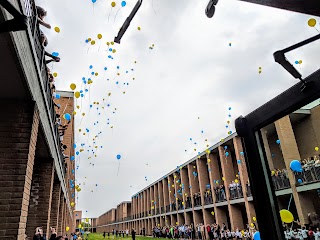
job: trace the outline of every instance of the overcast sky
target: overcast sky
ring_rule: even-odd
[[[111,10],[111,0],[99,0],[93,5],[91,0],[60,0],[50,1],[38,0],[37,3],[48,11],[47,20],[53,27],[57,26],[62,30],[59,34],[51,30],[43,29],[49,40],[48,51],[60,53],[61,62],[51,65],[52,71],[58,73],[56,80],[57,89],[70,91],[70,83],[76,83],[77,91],[84,90],[85,96],[77,100],[75,137],[79,152],[81,142],[85,144],[84,151],[77,157],[78,169],[76,179],[83,189],[79,194],[77,209],[83,210],[86,217],[97,217],[124,200],[130,200],[132,195],[175,168],[195,155],[194,147],[199,151],[205,149],[204,139],[208,139],[210,146],[227,136],[226,123],[229,114],[228,107],[232,107],[231,114],[232,122],[240,115],[245,115],[297,82],[281,66],[274,62],[273,57],[274,52],[317,34],[316,30],[307,25],[309,16],[232,0],[219,1],[214,18],[208,19],[203,13],[208,1],[156,0],[145,1],[123,38],[120,45],[111,46],[117,51],[110,60],[107,43],[113,40],[125,19],[131,11],[136,1],[129,0],[124,8],[120,7],[122,1],[116,0],[117,6]],[[320,41],[288,54],[288,59],[293,63],[298,60],[304,61],[297,68],[306,76],[317,69],[317,65],[320,61]],[[83,76],[87,79],[92,71],[100,74],[96,77],[92,77],[93,82],[90,86],[82,84]],[[93,38],[97,44],[84,43],[87,38]],[[93,137],[98,134],[95,143],[97,149],[93,147]],[[96,101],[100,103],[90,109],[90,104]],[[96,37],[99,32],[104,37],[100,40]],[[117,153],[121,155],[120,162],[116,158]],[[262,66],[262,74],[257,72]],[[89,72],[89,65],[94,66]],[[96,151],[96,158],[91,150]],[[82,119],[82,113],[86,114]]]

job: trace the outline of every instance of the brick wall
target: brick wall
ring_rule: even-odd
[[[58,227],[58,223],[59,209],[60,203],[61,185],[59,181],[60,180],[55,179],[53,186],[52,196],[51,211],[50,222],[50,226],[55,228],[57,231]]]
[[[24,239],[28,212],[29,201],[34,159],[39,125],[39,117],[38,112],[33,103],[27,103],[13,102],[7,103],[2,101],[0,105],[2,118],[0,120],[0,208],[0,220],[2,224],[0,231],[0,239]]]
[[[32,180],[31,193],[29,209],[27,227],[27,234],[30,238],[34,234],[34,230],[38,227],[43,227],[43,232],[49,235],[49,229],[52,191],[54,171],[53,159],[46,159],[36,158],[34,168]]]

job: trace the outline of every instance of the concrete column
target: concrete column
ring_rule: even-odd
[[[175,192],[174,189],[175,191],[174,184],[174,179],[172,175],[171,175],[169,176],[168,177],[168,182],[169,198],[169,203],[171,204],[175,201],[175,197],[174,196]],[[170,210],[171,212],[172,210],[172,206]]]
[[[166,213],[166,205],[167,207],[170,203],[169,198],[168,180],[167,178],[162,180],[163,185],[163,189],[164,203],[164,209]]]
[[[64,194],[61,190],[60,200],[59,215],[58,223],[58,227],[57,232],[62,235],[63,231],[64,231],[63,226],[63,220],[64,214],[63,216],[65,205]],[[76,224],[76,228],[78,227]]]
[[[190,190],[190,192],[191,198],[193,209],[195,205],[193,196],[194,194],[199,192],[199,185],[197,181],[196,182],[196,177],[194,177],[193,172],[196,171],[197,171],[196,168],[193,167],[196,166],[195,162],[192,163],[188,164],[188,172],[189,182],[189,186],[187,186]]]
[[[51,207],[50,226],[50,227],[54,227],[58,232],[58,223],[59,213],[60,199],[61,189],[61,185],[58,179],[55,179],[53,185],[52,200]]]
[[[198,173],[199,183],[201,198],[202,206],[206,205],[205,204],[204,196],[206,189],[206,185],[209,184],[210,184],[210,182],[208,174],[208,168],[206,164],[207,163],[207,159],[200,159],[198,158],[196,162],[197,162]]]
[[[242,146],[241,139],[240,137],[235,137],[233,140],[234,147],[237,160],[240,160],[241,162],[242,163],[238,164],[238,169],[240,173],[240,179],[242,186],[243,193],[244,195],[247,217],[250,224],[254,216],[255,218],[256,216],[256,214],[253,206],[248,200],[246,192],[247,192],[246,188],[246,184],[249,178],[248,179],[248,174],[245,160],[243,155],[242,155],[239,153],[244,151]]]
[[[221,175],[219,164],[220,164],[219,161],[220,161],[217,153],[211,153],[209,156],[210,162],[208,159],[208,168],[210,169],[209,176],[212,193],[213,197],[215,203],[216,201],[215,191],[214,188],[220,185],[218,184],[221,183],[222,176]],[[215,182],[218,181],[218,183]]]
[[[182,168],[181,171],[181,183],[184,189],[183,189],[182,193],[183,193],[182,200],[184,203],[185,208],[186,206],[186,201],[188,196],[189,198],[190,194],[189,183],[188,172],[187,168]]]
[[[160,211],[158,210],[159,206],[159,200],[160,202],[158,191],[158,189],[157,182],[154,186],[154,198],[153,196],[154,203],[153,203],[155,210],[155,215],[159,214],[158,213],[157,211]]]
[[[268,162],[268,163],[270,170],[273,170],[274,169],[273,158],[272,160],[272,155],[269,144],[267,136],[267,131],[263,129],[261,129],[261,132],[263,143],[265,150]]]
[[[33,169],[37,140],[39,125],[39,114],[37,109],[33,103],[28,104],[20,102],[15,103],[2,101],[0,104],[1,110],[0,129],[0,187],[1,209],[0,219],[1,224],[0,238],[7,239],[25,239],[26,235],[26,227]]]
[[[153,214],[155,210],[154,199],[154,186],[151,186],[149,189],[149,199],[148,204],[150,208],[151,212],[152,217],[154,214]]]
[[[158,187],[158,192],[159,200],[158,198],[159,204],[159,210],[162,215],[161,208],[165,209],[164,201],[163,186],[163,180],[161,180],[160,182],[159,180]]]
[[[54,176],[54,164],[53,159],[44,159],[36,158],[34,167],[32,183],[31,188],[31,193],[29,209],[27,225],[27,236],[33,236],[36,227],[43,226],[43,231],[48,237],[50,230],[50,219],[51,209],[52,195]]]
[[[311,210],[308,206],[312,206],[312,202],[311,198],[305,198],[302,194],[298,194],[296,190],[294,173],[290,168],[290,164],[292,160],[297,160],[301,161],[301,159],[299,151],[294,134],[290,120],[289,115],[280,119],[275,122],[276,129],[279,139],[281,143],[280,144],[284,160],[288,174],[289,179],[291,188],[293,193],[293,197],[296,207],[299,219],[302,224],[308,223],[307,215]]]
[[[232,181],[235,179],[233,166],[231,154],[230,149],[227,149],[227,152],[229,152],[229,154],[227,157],[225,154],[224,148],[221,146],[218,147],[220,157],[222,172],[223,177],[225,178],[224,184],[226,191],[226,195],[229,202],[230,197],[229,186],[230,181]]]

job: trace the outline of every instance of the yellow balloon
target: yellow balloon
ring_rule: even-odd
[[[94,45],[95,44],[95,40],[93,40],[92,42],[91,40],[91,45]]]
[[[299,64],[302,64],[302,60],[299,60]]]
[[[79,229],[83,227],[82,226],[80,223],[78,226]]]
[[[108,42],[105,43],[109,46],[111,44]]]
[[[280,214],[281,220],[285,223],[292,223],[294,220],[293,214],[289,211],[285,209],[281,209],[283,210],[280,210]]]
[[[79,129],[79,132],[83,131],[81,130],[83,129]]]
[[[114,45],[114,42],[111,42],[111,45]]]
[[[113,7],[117,6],[116,5],[116,2],[112,2],[111,5]]]
[[[78,109],[80,109],[80,106],[78,105],[75,107]]]
[[[73,202],[71,202],[70,205],[72,207],[74,207],[75,203]]]
[[[254,227],[254,224],[252,223],[249,225],[252,227]]]
[[[76,88],[76,84],[72,83],[71,85],[70,83],[70,88],[71,90],[75,90]]]
[[[74,95],[77,99],[78,98],[80,97],[80,92],[75,92]]]
[[[96,71],[95,76],[98,76],[98,73]]]
[[[87,217],[86,220],[87,224],[89,221],[89,219]]]
[[[73,115],[76,115],[76,111],[73,111]]]
[[[58,27],[56,27],[54,28],[55,32],[59,33],[60,32],[60,28]]]
[[[140,31],[141,29],[141,27],[136,28]]]
[[[207,162],[210,163],[211,161],[211,159],[207,159]]]
[[[308,21],[308,25],[311,27],[314,27],[316,24],[316,19],[312,18],[311,17]]]
[[[240,182],[236,179],[235,182],[236,183]]]
[[[212,211],[211,213],[212,217],[214,215],[214,211]]]
[[[254,220],[252,221],[256,221],[256,217],[251,218]]]
[[[113,49],[112,52],[115,53],[116,53],[116,49]]]
[[[225,181],[225,177],[222,177],[222,180]]]
[[[98,39],[102,39],[102,34],[99,34],[97,35]]]
[[[90,84],[94,82],[90,79],[89,81],[88,79],[88,84]]]
[[[210,154],[210,150],[208,149],[204,151],[208,154]]]
[[[67,226],[66,229],[67,232],[71,229]]]
[[[111,93],[108,93],[108,96],[111,96]]]
[[[57,77],[58,75],[55,71],[53,74],[54,77]]]
[[[82,113],[82,116],[85,116],[85,113]]]
[[[88,41],[91,41],[93,39],[89,38],[88,37]]]
[[[271,174],[272,176],[275,175],[275,171],[271,171]]]
[[[319,151],[319,147],[315,147],[315,151]]]

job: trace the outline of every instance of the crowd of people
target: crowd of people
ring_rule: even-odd
[[[243,192],[241,182],[239,180],[235,180],[230,182],[228,188],[229,186],[230,199],[242,198],[243,196]]]
[[[45,233],[43,231],[43,227],[38,227],[35,229],[35,233],[33,237],[33,240],[47,240],[45,239],[52,240],[82,240],[82,234],[78,233],[70,233],[69,237],[67,234],[66,234],[62,236],[58,236],[58,235],[55,228],[51,227],[50,230],[50,236],[51,237],[47,238]]]
[[[153,237],[158,238],[180,239],[184,239],[213,240],[239,239],[247,240],[251,240],[256,231],[254,224],[251,228],[248,224],[247,229],[241,230],[237,228],[233,231],[227,228],[226,224],[223,223],[221,226],[217,224],[209,224],[205,225],[201,223],[195,226],[192,224],[188,225],[172,226],[166,226],[162,227],[158,226],[155,226],[152,231]]]

